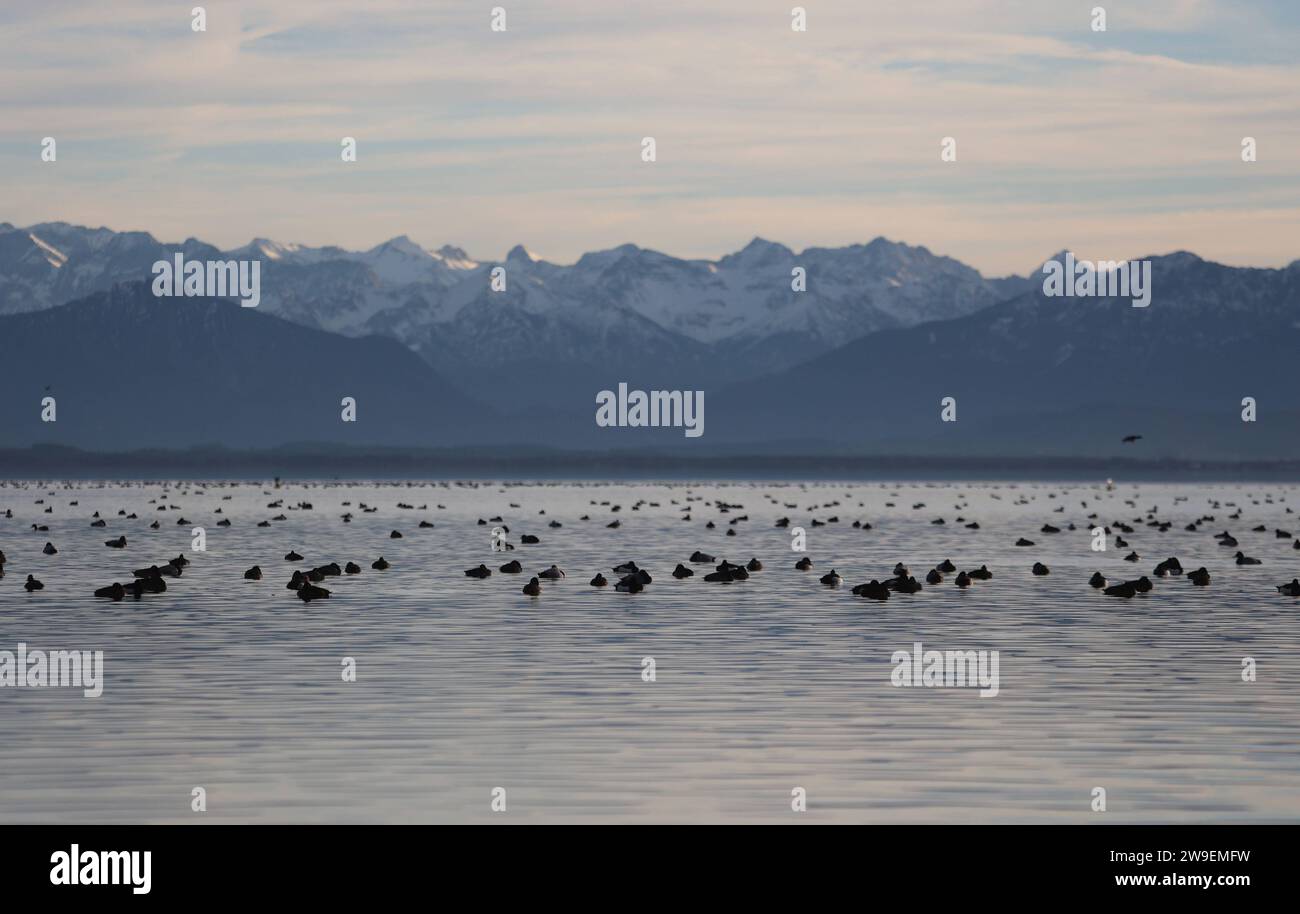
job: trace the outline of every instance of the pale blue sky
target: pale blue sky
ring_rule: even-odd
[[[366,247],[404,233],[431,247],[454,242],[480,258],[499,257],[516,242],[559,262],[626,241],[684,256],[719,256],[759,234],[798,248],[861,242],[881,234],[963,259],[988,273],[1023,272],[1063,246],[1103,260],[1186,249],[1233,264],[1281,265],[1300,255],[1300,4],[1289,0],[1088,0],[916,0],[807,2],[809,32],[790,31],[790,2],[472,2],[292,0],[206,3],[208,32],[190,31],[190,2],[48,0],[0,9],[0,219],[20,224],[58,219],[237,246],[258,235],[288,242]],[[945,135],[958,139],[958,162],[941,163],[938,146]],[[357,164],[338,160],[343,135],[359,140]],[[39,162],[43,136],[57,138],[58,163]],[[658,162],[640,162],[640,139],[657,138]],[[1241,137],[1256,137],[1260,161],[1240,160]],[[491,7],[507,10],[508,32],[489,31]],[[1091,9],[1106,7],[1108,31],[1091,31]]]

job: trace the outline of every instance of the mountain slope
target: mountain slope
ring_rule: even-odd
[[[629,245],[587,254],[568,267],[549,263],[516,246],[503,261],[476,261],[458,248],[425,249],[403,235],[361,253],[259,240],[225,253],[192,239],[181,245],[165,245],[146,235],[47,223],[22,229],[0,224],[0,314],[49,308],[123,281],[147,278],[152,263],[182,249],[189,258],[260,259],[263,311],[305,326],[355,336],[382,334],[404,343],[472,395],[505,396],[520,411],[545,409],[577,387],[598,389],[628,378],[611,376],[621,369],[654,371],[685,384],[715,385],[764,375],[876,330],[964,315],[1013,294],[1023,280],[988,280],[956,261],[882,239],[838,249],[814,248],[800,253],[758,238],[738,252],[715,261],[681,259]],[[551,369],[533,371],[526,386],[510,382],[515,367],[540,363]],[[489,282],[494,268],[505,270],[506,291],[492,291]],[[806,291],[791,290],[793,268],[806,270]]]
[[[401,344],[380,337],[347,338],[295,325],[224,300],[154,297],[145,283],[124,284],[66,306],[0,319],[0,447],[19,447],[38,442],[61,443],[102,450],[218,443],[230,447],[260,447],[302,441],[343,442],[371,445],[410,444],[438,445],[491,435],[491,412],[468,400]],[[41,401],[46,395],[57,398],[57,422],[41,422]],[[348,396],[357,399],[357,422],[341,422],[341,399]]]
[[[719,441],[818,441],[829,447],[851,446],[872,453],[1033,454],[1283,458],[1300,452],[1300,400],[1291,377],[1300,343],[1300,267],[1275,270],[1229,268],[1182,253],[1153,259],[1153,299],[1148,309],[1133,308],[1126,298],[1044,298],[1040,289],[963,318],[874,334],[784,372],[721,392],[713,405],[709,433]],[[957,399],[958,419],[953,424],[940,422],[940,402],[945,396]],[[1255,397],[1260,407],[1257,423],[1241,422],[1242,398]],[[1120,437],[1143,433],[1143,441],[1122,451]]]

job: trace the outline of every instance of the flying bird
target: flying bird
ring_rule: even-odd
[[[1138,435],[1129,435],[1122,438],[1122,443],[1132,443],[1139,440],[1144,436]]]

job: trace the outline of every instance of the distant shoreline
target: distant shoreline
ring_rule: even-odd
[[[223,479],[415,479],[610,480],[872,480],[1103,481],[1130,482],[1300,482],[1300,460],[1228,461],[1124,458],[814,455],[714,455],[685,456],[644,451],[564,452],[522,447],[435,449],[354,449],[306,445],[263,450],[231,450],[207,448],[100,453],[61,446],[0,450],[0,478],[13,479]]]

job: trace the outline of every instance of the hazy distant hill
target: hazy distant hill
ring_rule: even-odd
[[[120,285],[70,305],[0,319],[0,447],[22,447],[37,441],[72,444],[94,450],[219,443],[229,447],[267,446],[297,441],[440,445],[492,428],[483,408],[474,405],[401,344],[380,337],[348,338],[298,326],[224,300],[154,297],[145,284]],[[349,395],[358,401],[358,422],[342,423],[340,400]],[[41,422],[41,399],[50,394],[57,400],[57,422]]]
[[[779,374],[721,392],[710,404],[709,433],[715,442],[817,440],[829,447],[851,445],[870,453],[1037,454],[1264,458],[1300,454],[1300,393],[1295,380],[1300,351],[1300,261],[1283,270],[1230,268],[1181,253],[1153,259],[1153,300],[1148,308],[1133,308],[1127,299],[1044,297],[1039,289],[969,316],[874,334]],[[948,395],[958,400],[958,422],[940,423],[940,400]],[[1258,401],[1258,422],[1241,422],[1241,399],[1249,395]],[[1144,434],[1137,444],[1120,446],[1121,437]]]

